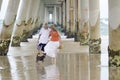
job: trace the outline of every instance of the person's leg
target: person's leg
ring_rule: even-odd
[[[47,44],[42,44],[41,49],[41,50],[44,54],[44,49],[46,45]]]
[[[37,47],[38,52],[36,58],[36,62],[40,60],[41,50],[41,48],[42,44],[40,43]]]
[[[41,54],[42,50],[42,43],[39,44],[37,50],[38,48],[38,54]]]
[[[39,60],[43,62],[44,62],[45,56],[46,58],[46,53],[44,53],[44,48],[46,44],[41,43],[40,46],[40,51]]]
[[[44,46],[45,48],[46,44],[42,44],[41,49],[41,51],[43,55],[47,55],[46,54],[44,50]]]

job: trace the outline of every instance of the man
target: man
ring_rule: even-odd
[[[48,24],[46,22],[41,29],[39,33],[38,42],[38,46],[37,50],[38,48],[38,53],[37,57],[41,55],[40,54],[40,53],[44,53],[44,48],[47,43],[49,39],[50,29],[48,28]],[[43,58],[42,57],[38,57],[42,59],[39,60],[43,60]],[[37,58],[37,59],[38,59],[39,58]]]

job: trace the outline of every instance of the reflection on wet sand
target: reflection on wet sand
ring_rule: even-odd
[[[42,63],[37,63],[37,69],[38,77],[39,79],[37,80],[59,80],[59,74],[60,76],[58,68],[55,64],[53,64],[46,66]]]
[[[7,57],[1,56],[2,60],[1,58],[1,63],[4,63],[4,65],[8,65],[10,67],[5,68],[0,71],[1,80],[38,80],[36,75],[33,74],[37,74],[37,71],[35,65],[37,64],[32,60],[35,59],[31,56],[25,56],[15,57],[9,56]],[[6,62],[4,61],[7,60]],[[1,64],[0,66],[2,66]]]
[[[11,77],[10,68],[9,70],[10,66],[7,56],[0,56],[0,80],[11,80],[11,78],[10,75]]]
[[[89,72],[88,67],[88,54],[79,54],[81,55],[77,54],[65,54],[63,55],[64,54],[60,55],[59,55],[58,60],[57,64],[58,62],[59,71],[61,75],[61,76],[60,80],[88,80],[89,76],[88,75]]]
[[[90,80],[100,80],[100,67],[98,67],[100,64],[100,55],[98,54],[91,54],[89,55],[90,65]]]
[[[115,67],[110,67],[109,70],[109,80],[120,80],[120,67],[114,68]]]
[[[106,70],[102,71],[101,71],[103,68],[108,69],[108,67],[102,66],[100,66],[102,60],[100,60],[100,55],[82,53],[80,54],[70,54],[66,53],[68,54],[58,54],[57,58],[57,62],[56,64],[52,64],[50,61],[51,61],[49,57],[46,57],[45,62],[43,63],[39,61],[36,64],[35,60],[35,56],[30,55],[28,56],[7,56],[9,57],[4,56],[0,56],[0,80],[120,80],[120,76],[119,78],[120,72],[120,68],[109,68],[109,79],[103,77],[103,75],[108,77],[108,75],[103,73]]]

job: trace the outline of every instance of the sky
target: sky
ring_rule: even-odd
[[[108,0],[100,0],[100,17],[103,18],[108,18]]]
[[[108,0],[100,0],[100,18],[108,18]],[[9,0],[3,0],[3,2],[1,6],[0,17],[0,19],[3,19],[4,18],[7,7],[6,5],[7,5]]]

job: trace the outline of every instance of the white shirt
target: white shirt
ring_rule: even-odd
[[[39,35],[41,35],[39,41],[39,43],[43,43],[46,44],[48,42],[49,38],[50,29],[48,28],[49,29],[41,28]]]

